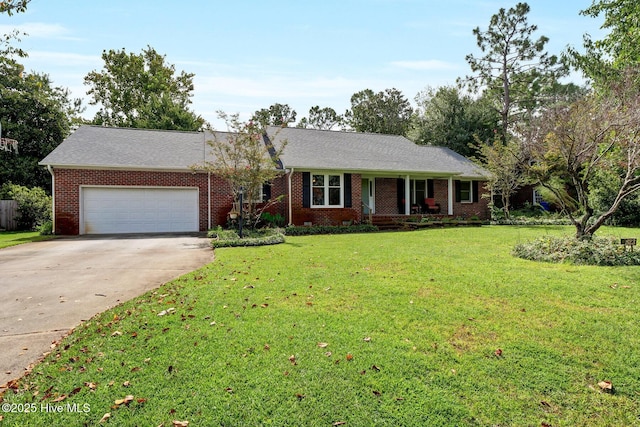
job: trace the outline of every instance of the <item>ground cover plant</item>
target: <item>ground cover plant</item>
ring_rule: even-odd
[[[282,229],[274,228],[256,229],[249,229],[243,230],[243,237],[240,238],[238,230],[230,229],[224,229],[221,227],[208,231],[208,237],[212,237],[212,247],[216,248],[246,246],[258,246],[278,244],[285,242],[285,237]]]
[[[15,232],[0,232],[0,249],[6,247],[12,246],[24,243],[47,240],[53,237],[49,236],[42,235],[38,232],[34,232],[28,231],[29,232],[19,231]]]
[[[572,227],[492,227],[427,229],[413,232],[288,237],[283,245],[217,249],[214,263],[91,319],[63,341],[33,372],[4,393],[5,412],[2,426],[79,425],[168,425],[187,421],[192,425],[249,426],[262,425],[321,426],[422,425],[566,426],[637,425],[640,412],[640,333],[637,327],[637,303],[640,296],[640,270],[636,267],[602,267],[539,263],[512,257],[513,245],[542,235],[570,235]],[[45,412],[43,405],[62,406],[62,413]]]
[[[599,237],[593,237],[589,239],[577,239],[573,236],[543,236],[529,242],[519,243],[514,247],[513,254],[521,258],[537,261],[575,264],[580,265],[625,266],[640,266],[640,251],[635,251],[633,247],[621,244],[621,239],[613,236]]]

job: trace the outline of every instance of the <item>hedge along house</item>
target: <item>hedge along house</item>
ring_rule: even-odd
[[[182,232],[201,232],[218,225],[226,225],[233,201],[228,183],[215,174],[192,167],[213,160],[207,141],[215,138],[210,132],[185,132],[82,126],[40,162],[52,173],[54,216],[54,233],[59,234],[92,234]],[[288,141],[278,164],[284,174],[264,187],[264,198],[285,196],[269,210],[283,214],[289,224],[340,224],[345,221],[360,222],[369,215],[407,215],[428,210],[427,203],[440,205],[440,214],[458,216],[488,216],[487,201],[479,197],[483,174],[472,162],[446,148],[419,146],[400,136],[287,128],[270,128],[264,143]],[[222,131],[214,136],[224,138]]]

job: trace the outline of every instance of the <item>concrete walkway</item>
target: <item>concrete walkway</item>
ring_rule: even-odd
[[[192,271],[212,261],[213,252],[206,237],[158,235],[114,236],[58,238],[53,240],[26,244],[0,249],[0,385],[23,375],[26,368],[50,349],[51,343],[58,340],[71,329],[98,313],[141,294],[177,277]]]

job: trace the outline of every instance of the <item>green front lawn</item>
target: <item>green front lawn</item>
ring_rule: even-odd
[[[189,421],[191,426],[333,426],[429,426],[573,426],[638,425],[640,412],[640,332],[638,328],[638,303],[640,299],[640,267],[590,267],[537,263],[511,257],[512,245],[542,235],[571,234],[571,227],[551,227],[497,227],[436,229],[399,233],[290,237],[285,244],[261,247],[217,249],[214,263],[86,322],[12,390],[4,393],[4,403],[26,404],[35,413],[4,413],[3,426],[96,425],[105,414],[111,415],[101,426],[170,425],[175,421]],[[604,392],[597,383],[611,380],[613,392]],[[47,412],[48,405],[63,407],[62,413]],[[623,235],[629,230],[603,230]]]
[[[11,231],[9,232],[0,232],[0,249],[6,247],[12,246],[24,243],[46,240],[53,238],[51,235],[45,236],[39,234],[39,232]]]

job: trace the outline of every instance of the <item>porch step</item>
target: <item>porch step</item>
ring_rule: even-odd
[[[378,217],[374,216],[372,219],[372,225],[375,225],[379,230],[384,231],[395,230],[399,230],[404,228],[402,224],[393,218],[391,217]]]

